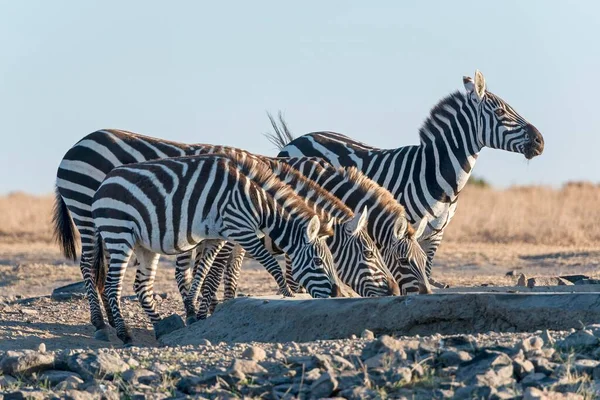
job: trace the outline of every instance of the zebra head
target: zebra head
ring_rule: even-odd
[[[419,244],[418,239],[423,232],[426,226],[427,219],[424,217],[416,230],[409,225],[406,217],[402,216],[397,218],[392,231],[392,239],[389,245],[384,249],[384,259],[400,287],[401,296],[409,293],[430,294],[432,293],[426,271],[427,260],[427,256]]]
[[[369,235],[367,230],[368,216],[368,210],[366,205],[362,212],[358,213],[350,220],[335,227],[335,232],[328,245],[332,251],[338,274],[342,281],[348,285],[362,297],[374,297],[400,294],[399,287],[394,278],[387,268],[379,251],[373,240]]]
[[[470,77],[463,77],[463,81],[469,100],[476,107],[477,120],[477,139],[480,147],[486,146],[491,148],[502,149],[523,154],[528,160],[543,153],[544,141],[543,137],[536,127],[531,124],[501,98],[486,90],[485,78],[478,69],[475,74],[475,81]]]
[[[322,234],[321,224],[318,216],[314,215],[305,227],[304,231],[300,240],[296,245],[291,247],[288,254],[291,259],[292,278],[305,288],[312,297],[317,298],[337,297],[341,296],[339,280],[334,265],[332,255],[326,242],[327,236]]]

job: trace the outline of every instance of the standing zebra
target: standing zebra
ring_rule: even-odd
[[[389,190],[406,209],[410,220],[414,223],[427,217],[427,227],[420,243],[428,255],[427,272],[433,285],[442,286],[430,277],[433,258],[442,239],[444,230],[455,213],[459,194],[467,182],[480,152],[484,146],[524,154],[528,160],[543,153],[544,143],[541,133],[498,96],[486,90],[485,80],[481,72],[476,71],[474,80],[468,76],[463,78],[466,93],[456,92],[444,98],[435,106],[419,131],[420,145],[406,146],[395,149],[378,149],[353,140],[342,134],[331,132],[317,132],[307,134],[295,139],[286,130],[286,135],[279,135],[275,140],[281,149],[279,157],[300,156],[314,156],[323,158],[335,166],[355,166],[370,178]]]
[[[94,261],[94,271],[98,288],[103,293],[104,285],[118,337],[127,345],[133,341],[121,315],[120,296],[125,269],[134,250],[139,264],[134,287],[142,306],[153,323],[160,321],[150,287],[141,284],[144,278],[153,278],[159,254],[176,254],[191,250],[204,240],[212,243],[204,249],[215,256],[226,240],[238,243],[267,269],[276,281],[282,294],[291,295],[278,263],[258,239],[265,234],[291,257],[294,279],[302,283],[313,297],[327,297],[339,294],[339,287],[330,252],[325,243],[325,237],[332,234],[331,230],[289,187],[273,176],[263,163],[246,163],[240,159],[234,162],[229,158],[216,155],[203,155],[158,160],[124,166],[112,170],[95,193],[92,208],[92,215],[97,237]],[[240,171],[240,167],[252,171],[252,180]],[[107,272],[105,252],[108,256],[109,264]]]
[[[422,222],[417,232],[408,223],[404,209],[389,192],[361,173],[355,168],[337,168],[316,157],[282,158],[272,158],[262,157],[265,161],[274,160],[285,163],[297,169],[300,173],[343,201],[350,209],[359,210],[365,206],[369,209],[367,225],[368,233],[383,256],[385,262],[400,287],[401,295],[410,292],[431,293],[425,270],[428,257],[418,244],[417,239],[425,226]],[[204,282],[203,295],[203,303],[200,309],[200,318],[206,318],[211,300],[215,299],[215,294],[228,261],[231,247],[222,250]],[[239,274],[240,263],[232,260],[227,268],[226,279],[226,287],[229,293],[224,298],[229,300],[235,292],[236,278]],[[344,279],[346,271],[338,269],[338,273],[343,281],[351,286],[350,282]],[[297,291],[297,285],[287,279],[293,291]],[[286,181],[286,177],[278,174],[281,179]],[[277,132],[277,125],[272,121]]]

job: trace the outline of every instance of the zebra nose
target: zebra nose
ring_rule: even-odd
[[[418,293],[421,294],[431,294],[433,293],[429,285],[424,283],[420,283]]]
[[[544,140],[542,135],[536,127],[530,124],[528,126],[528,133],[531,141],[536,147],[539,152],[539,154],[541,154],[544,148]]]
[[[388,294],[392,296],[399,296],[401,292],[400,293],[400,288],[398,284],[393,277],[388,277],[388,284],[389,292]]]
[[[332,286],[331,297],[343,297],[342,291],[339,285],[335,284]]]

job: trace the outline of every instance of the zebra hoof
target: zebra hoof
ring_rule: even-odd
[[[94,338],[97,340],[108,342],[110,341],[107,327],[102,329],[98,329],[94,334]]]
[[[161,337],[174,331],[186,327],[183,320],[178,314],[174,314],[157,322],[153,324],[156,339],[159,339]]]

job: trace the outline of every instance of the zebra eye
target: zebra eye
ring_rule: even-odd
[[[323,264],[323,260],[320,258],[314,258],[314,260],[313,261],[316,266],[322,266]]]
[[[495,109],[495,113],[498,117],[502,117],[506,113],[504,109],[500,108],[496,110]]]
[[[364,252],[364,256],[366,259],[370,259],[374,258],[374,253],[371,251],[368,250]]]

